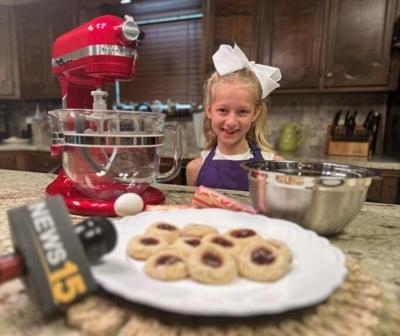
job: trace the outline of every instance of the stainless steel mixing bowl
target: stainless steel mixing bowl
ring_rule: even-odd
[[[373,178],[379,176],[375,170],[353,166],[329,163],[284,161],[254,161],[243,163],[243,167],[248,170],[249,189],[253,205],[259,212],[271,217],[285,219],[298,223],[305,228],[313,230],[322,235],[330,235],[340,232],[359,212],[366,198],[367,192]]]

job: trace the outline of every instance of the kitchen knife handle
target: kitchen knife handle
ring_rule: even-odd
[[[16,254],[8,254],[6,255],[0,256],[0,283],[16,278],[22,275],[24,270],[22,258],[20,255]]]
[[[339,111],[335,113],[333,121],[331,130],[331,134],[332,140],[335,140],[338,134],[337,133],[337,127],[339,123],[340,118],[342,113],[342,110],[339,110]]]
[[[363,123],[363,127],[368,131],[370,131],[370,126],[372,117],[374,112],[372,111],[374,110],[370,110],[368,114]]]

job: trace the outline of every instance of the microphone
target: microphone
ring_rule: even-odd
[[[22,276],[31,294],[38,299],[39,305],[45,314],[53,313],[61,307],[89,294],[97,289],[97,285],[91,273],[90,264],[98,263],[102,256],[113,250],[117,242],[117,234],[114,226],[110,220],[104,217],[92,217],[86,218],[76,225],[72,224],[68,210],[61,196],[53,196],[41,201],[9,210],[8,215],[11,235],[15,250],[14,254],[0,256],[0,283]]]
[[[97,263],[101,257],[114,249],[117,240],[117,236],[115,228],[111,221],[104,217],[91,217],[85,219],[74,226],[74,231],[78,236],[86,254],[86,256],[91,264]],[[24,275],[25,271],[24,261],[22,255],[18,253],[11,253],[13,254],[0,255],[0,284],[7,281]]]

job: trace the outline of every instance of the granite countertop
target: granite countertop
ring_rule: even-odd
[[[366,157],[342,156],[315,155],[310,155],[304,158],[295,153],[284,153],[285,160],[292,160],[297,161],[302,160],[322,162],[327,162],[351,165],[375,169],[396,170],[400,170],[400,160],[392,157],[382,156],[377,155],[370,158]]]
[[[359,263],[364,271],[375,279],[382,289],[382,299],[383,305],[379,317],[379,323],[374,331],[373,335],[394,335],[400,324],[400,251],[399,247],[400,237],[400,206],[383,204],[365,203],[359,215],[347,226],[343,232],[331,238],[330,241]],[[65,317],[61,315],[49,320],[43,320],[34,302],[28,296],[22,281],[16,279],[0,285],[0,335],[78,335],[77,331],[65,326]],[[46,185],[53,180],[54,175],[37,173],[0,170],[0,254],[9,253],[13,250],[9,232],[6,213],[8,209],[29,203],[43,198]],[[194,192],[194,187],[157,184],[156,186],[166,194],[166,204],[189,204]],[[226,192],[231,196],[240,201],[250,203],[247,192]],[[78,220],[79,216],[72,216],[73,220]]]
[[[10,144],[0,143],[0,151],[45,151],[50,152],[50,150],[49,146],[38,146],[28,143],[22,143]]]

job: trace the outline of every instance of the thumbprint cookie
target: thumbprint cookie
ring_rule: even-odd
[[[164,238],[153,235],[147,234],[136,236],[128,242],[127,252],[129,256],[135,259],[141,260],[145,260],[155,253],[162,249],[166,248],[168,246],[168,242]]]
[[[200,224],[188,224],[183,227],[183,228],[181,232],[182,236],[188,236],[201,238],[208,234],[213,233],[218,233],[218,231],[213,227],[208,225]]]
[[[201,246],[202,242],[201,238],[195,237],[181,237],[175,241],[172,245],[178,251],[182,253],[185,257],[189,257],[195,250]]]
[[[261,238],[257,232],[255,230],[246,228],[238,228],[236,229],[232,229],[224,233],[224,236],[230,238],[236,242],[242,247],[255,240],[261,240]]]
[[[144,268],[146,274],[151,277],[156,279],[168,281],[176,280],[185,278],[188,276],[188,272],[186,264],[184,258],[182,254],[173,249],[169,248],[158,252],[146,260]]]
[[[276,281],[287,273],[291,263],[281,250],[269,242],[260,240],[258,241],[254,241],[248,244],[242,251],[239,256],[238,265],[239,274],[244,277],[255,281],[268,282]]]
[[[221,247],[235,256],[238,255],[242,248],[236,241],[231,238],[230,237],[219,234],[220,233],[214,234],[213,233],[207,235],[202,239],[203,243],[208,243],[219,246]]]
[[[158,222],[151,224],[146,231],[147,234],[150,234],[164,238],[168,243],[172,243],[180,237],[180,231],[175,225],[165,222]]]
[[[188,260],[188,268],[190,276],[197,281],[208,284],[223,284],[231,282],[237,277],[237,270],[235,261],[232,255],[221,247],[209,243],[203,245],[198,249],[192,253]]]

